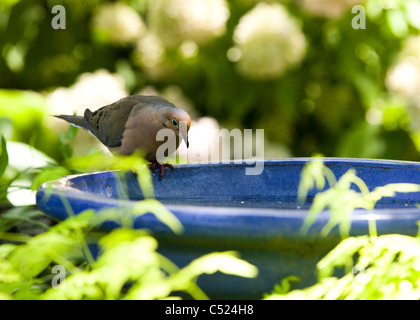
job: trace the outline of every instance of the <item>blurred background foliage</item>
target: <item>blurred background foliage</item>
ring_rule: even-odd
[[[56,161],[62,159],[57,131],[64,131],[68,126],[55,120],[49,114],[82,112],[87,107],[94,109],[130,94],[160,94],[192,113],[195,126],[190,135],[192,147],[208,142],[203,127],[265,129],[265,157],[309,156],[317,152],[330,156],[382,158],[419,161],[420,129],[418,118],[420,107],[420,0],[298,0],[268,1],[246,0],[129,0],[111,1],[91,0],[81,1],[59,0],[0,0],[0,131],[7,139],[30,144]],[[353,5],[363,5],[366,16],[366,29],[354,29],[351,24],[360,10],[352,13]],[[60,13],[51,13],[54,5],[63,5],[65,12],[65,29],[53,29],[52,20]],[[90,150],[95,142],[85,132],[76,144],[76,152]]]

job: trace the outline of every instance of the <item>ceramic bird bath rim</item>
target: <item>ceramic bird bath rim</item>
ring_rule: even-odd
[[[213,251],[237,250],[243,258],[261,269],[258,278],[253,280],[223,275],[206,280],[206,276],[200,276],[199,283],[212,298],[258,298],[265,292],[269,292],[274,284],[280,282],[282,278],[291,274],[296,274],[303,279],[302,286],[313,283],[316,279],[314,271],[316,263],[341,240],[338,228],[334,228],[325,239],[319,234],[331,216],[326,210],[320,213],[308,233],[302,235],[301,228],[308,215],[310,203],[317,191],[309,191],[307,204],[299,208],[296,201],[301,171],[306,164],[315,158],[289,158],[283,159],[261,160],[265,170],[259,175],[245,175],[245,168],[255,166],[243,164],[195,164],[175,165],[175,171],[167,171],[161,182],[158,173],[152,172],[152,179],[155,195],[178,219],[184,227],[183,233],[177,235],[151,213],[140,216],[132,216],[134,228],[148,229],[158,239],[159,247],[163,254],[180,266],[186,265],[194,258]],[[69,217],[60,197],[63,193],[76,215],[86,209],[98,210],[112,206],[129,215],[135,201],[143,199],[135,174],[128,172],[123,174],[119,171],[106,171],[93,173],[69,176],[42,185],[37,192],[37,205],[39,209],[57,220],[63,220]],[[381,199],[373,211],[356,210],[352,213],[350,235],[360,235],[369,233],[368,219],[375,217],[378,235],[396,233],[414,236],[418,233],[417,223],[420,219],[420,209],[416,205],[420,200],[420,192],[414,193],[397,193],[394,197]],[[420,163],[406,161],[342,158],[320,158],[338,179],[351,168],[355,168],[357,176],[363,180],[370,190],[391,183],[420,183]],[[119,225],[111,221],[103,225],[103,229],[109,231]]]
[[[202,215],[210,215],[229,224],[235,219],[241,219],[241,215],[251,220],[266,217],[281,219],[294,220],[294,226],[299,220],[302,224],[308,213],[308,207],[299,209],[275,204],[264,205],[264,201],[289,200],[296,196],[297,188],[300,177],[298,170],[314,158],[290,158],[286,159],[264,160],[264,170],[260,176],[246,176],[244,169],[251,165],[225,164],[191,164],[175,165],[175,171],[168,171],[162,181],[158,181],[158,173],[151,173],[157,199],[162,201],[178,218],[187,219],[185,222],[201,224],[201,220],[206,221]],[[60,202],[58,191],[65,194],[75,213],[79,213],[84,208],[120,207],[129,209],[135,200],[141,200],[142,195],[136,183],[134,175],[127,177],[132,180],[127,188],[137,188],[132,195],[125,193],[123,197],[116,195],[110,184],[104,184],[101,189],[101,178],[111,182],[119,171],[105,171],[68,176],[41,186],[37,192],[37,205],[41,210],[57,219],[62,220],[68,216]],[[325,165],[331,168],[338,178],[350,168],[355,168],[358,176],[363,179],[370,189],[390,183],[401,182],[420,183],[420,163],[405,161],[340,158],[322,158]],[[415,206],[416,201],[420,202],[420,194],[397,194],[397,201],[409,201],[410,203],[385,202],[380,208],[373,210],[377,221],[387,221],[391,212],[398,212],[397,220],[411,220],[413,216],[420,218],[420,209]],[[353,220],[356,224],[367,219],[366,210],[355,210]],[[316,224],[323,223],[329,219],[328,212],[322,212]],[[144,222],[160,224],[161,222],[149,216],[143,216]],[[249,223],[245,220],[243,224],[257,232],[259,224]],[[48,201],[42,200],[47,188],[51,188]],[[192,215],[201,215],[202,220],[188,219]],[[307,197],[312,198],[318,191],[311,190]],[[288,230],[293,233],[299,230],[295,228]],[[225,224],[218,224],[218,227],[223,228]],[[216,171],[224,171],[217,176]],[[157,228],[162,232],[166,228]],[[85,183],[92,183],[89,188]],[[80,183],[84,184],[82,191]],[[285,173],[279,175],[280,170]],[[391,175],[392,170],[396,171]]]

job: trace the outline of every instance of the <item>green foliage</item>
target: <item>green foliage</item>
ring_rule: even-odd
[[[419,160],[420,146],[415,118],[416,103],[405,99],[404,95],[394,93],[386,83],[390,71],[398,59],[406,39],[417,35],[420,29],[417,0],[396,0],[390,5],[382,1],[368,0],[363,2],[366,12],[366,29],[352,29],[351,3],[340,0],[335,7],[338,14],[321,0],[311,6],[309,1],[266,1],[271,5],[282,5],[301,31],[292,33],[284,39],[292,48],[303,36],[307,45],[301,62],[267,78],[258,74],[264,67],[270,71],[283,60],[287,62],[294,57],[295,49],[276,47],[277,38],[265,33],[278,19],[257,21],[245,27],[254,40],[237,43],[237,29],[243,18],[262,3],[257,1],[228,1],[217,13],[212,12],[222,1],[209,8],[203,4],[205,17],[195,17],[192,2],[171,0],[113,1],[88,0],[81,3],[67,0],[61,2],[66,9],[66,29],[54,30],[51,26],[53,1],[2,1],[0,8],[1,86],[6,89],[0,91],[0,117],[12,117],[16,124],[15,139],[29,143],[30,131],[37,134],[36,147],[58,160],[69,151],[58,150],[56,141],[48,141],[48,130],[40,120],[38,111],[27,108],[46,104],[33,90],[44,94],[58,87],[70,87],[81,74],[101,69],[118,74],[124,79],[127,93],[131,94],[150,86],[161,92],[170,87],[177,87],[194,106],[197,116],[214,116],[225,128],[264,128],[266,139],[289,150],[293,156],[307,156],[317,151],[330,156],[346,156]],[[240,58],[256,56],[252,65],[263,66],[243,73]],[[117,9],[128,8],[125,21],[118,23]],[[276,59],[264,59],[272,52],[279,52]],[[255,50],[250,50],[254,41],[263,41]],[[227,20],[220,25],[216,25],[223,17]],[[168,13],[165,8],[179,8]],[[314,5],[324,10],[313,10]],[[212,16],[211,23],[205,19]]]
[[[6,141],[4,137],[2,135],[1,138],[1,146],[0,165],[0,177],[2,176],[8,164],[8,155],[6,147]]]
[[[39,187],[45,182],[56,180],[64,176],[69,175],[70,171],[66,168],[58,166],[52,166],[50,167],[46,167],[41,169],[41,171],[37,174],[33,180],[32,185],[32,190],[36,190]]]
[[[37,219],[38,218],[44,216],[41,212],[30,207],[21,206],[23,207],[14,207],[5,212],[1,214],[0,223],[0,232],[4,232],[9,230],[16,226],[19,223],[23,221],[28,222],[35,226],[42,228],[45,230],[49,230],[49,225],[48,225]]]
[[[127,219],[125,212],[112,208],[106,208],[100,211],[87,210],[77,215],[74,214],[66,198],[62,195],[62,201],[66,205],[70,218],[51,227],[38,219],[44,215],[30,206],[13,207],[0,213],[0,239],[6,242],[0,244],[0,299],[157,299],[174,298],[173,292],[183,292],[196,299],[208,299],[207,295],[195,284],[198,276],[204,273],[211,274],[218,272],[251,278],[257,275],[258,269],[242,259],[234,252],[211,253],[194,260],[188,265],[181,269],[157,252],[158,242],[144,230],[132,230],[132,218]],[[35,189],[44,182],[57,179],[72,172],[85,172],[91,170],[105,169],[134,170],[144,191],[149,198],[136,203],[131,213],[138,215],[153,213],[174,232],[178,234],[183,232],[183,226],[169,210],[154,198],[150,172],[145,161],[138,156],[128,157],[112,157],[97,153],[92,153],[82,157],[69,157],[62,165],[54,164],[37,171],[31,188]],[[41,232],[33,236],[7,231],[15,229],[22,222],[41,228]],[[94,229],[105,221],[114,220],[124,226],[106,234],[99,233]],[[69,151],[65,156],[71,156],[71,145],[75,133],[70,131],[60,138],[60,144]],[[55,287],[54,280],[54,269],[57,265],[64,268],[65,275]],[[0,156],[0,163],[7,167],[6,141],[2,137],[2,152]],[[100,246],[100,256],[94,260],[89,246],[96,243]]]
[[[394,299],[420,299],[420,238],[393,234],[392,235],[351,237],[344,240],[318,263],[317,268],[320,277],[317,284],[302,290],[294,290],[284,294],[275,293],[266,298],[271,299],[317,299],[334,300],[349,299],[372,300],[383,299],[387,300]],[[332,277],[334,269],[345,266],[348,271],[342,278]],[[355,266],[353,263],[357,257]]]
[[[64,159],[65,159],[69,158],[73,156],[73,148],[72,143],[75,137],[78,130],[78,128],[74,126],[69,126],[68,130],[67,130],[66,134],[59,132],[58,136],[59,138],[59,148],[60,152]]]
[[[264,298],[274,298],[278,297],[273,295],[281,295],[286,294],[290,291],[292,284],[292,282],[297,282],[301,280],[300,278],[292,275],[284,278],[282,280],[280,284],[276,284],[271,294],[266,294],[265,293]]]
[[[317,159],[321,156],[316,154],[315,158],[304,167],[301,173],[301,178],[298,190],[298,199],[300,203],[305,202],[307,194],[310,190],[315,188],[319,190],[323,190],[327,181],[331,187],[336,184],[336,178],[333,172],[327,167],[323,163],[322,159]]]
[[[0,203],[4,201],[7,192],[7,188],[10,183],[10,182],[3,181],[5,180],[2,176],[6,169],[8,164],[8,153],[6,147],[6,142],[5,138],[1,135],[1,145],[0,166],[0,183],[1,181],[0,188]]]
[[[350,169],[337,180],[331,170],[324,166],[322,160],[314,160],[303,169],[301,182],[299,186],[299,195],[300,199],[306,199],[307,192],[315,186],[319,190],[323,189],[325,185],[325,181],[328,181],[330,188],[324,192],[320,192],[316,194],[310,209],[309,214],[302,228],[302,232],[306,233],[321,211],[328,210],[331,214],[330,219],[321,231],[321,236],[327,236],[330,231],[337,225],[339,225],[340,234],[344,238],[349,236],[351,224],[351,215],[355,209],[362,209],[366,210],[366,214],[373,210],[377,202],[384,197],[393,197],[397,192],[404,193],[420,192],[420,184],[398,183],[390,184],[376,188],[370,192],[366,184],[358,177],[354,169]],[[374,220],[369,220],[370,235],[376,235],[376,226]],[[353,184],[360,190],[358,191],[351,189]]]
[[[302,173],[301,191],[304,198],[314,184],[319,189],[324,189],[325,179],[329,182],[330,188],[316,195],[308,217],[305,222],[302,230],[307,231],[320,211],[327,209],[331,212],[331,218],[320,234],[326,236],[335,225],[339,224],[341,234],[344,239],[322,259],[317,264],[318,281],[315,285],[299,290],[290,290],[290,281],[297,281],[296,277],[290,277],[283,279],[282,284],[275,287],[272,293],[265,296],[266,299],[323,299],[327,300],[358,299],[362,300],[393,299],[420,299],[420,234],[416,237],[393,234],[377,236],[374,218],[369,221],[369,235],[354,237],[348,237],[351,223],[351,213],[357,208],[366,209],[367,215],[382,197],[392,197],[397,192],[420,192],[420,185],[405,183],[397,183],[375,188],[371,193],[364,182],[356,176],[354,169],[348,170],[336,183],[330,170],[324,166],[320,159],[315,159],[306,166]],[[345,269],[345,275],[341,277],[333,276],[335,271]],[[350,189],[352,183],[357,186],[361,192]]]
[[[58,138],[50,126],[46,125],[44,121],[47,116],[47,109],[45,96],[37,92],[27,90],[5,89],[0,89],[0,119],[11,123],[13,130],[0,126],[2,132],[13,131],[6,139],[23,142],[31,145],[49,155],[55,158],[59,158],[57,151]]]
[[[173,291],[183,291],[195,298],[203,299],[208,297],[197,286],[195,282],[198,276],[203,273],[213,274],[217,271],[245,277],[256,277],[257,271],[255,267],[240,259],[233,252],[213,253],[197,259],[183,269],[179,269],[156,251],[158,246],[157,241],[142,230],[119,228],[106,235],[101,235],[98,241],[102,252],[98,259],[84,266],[81,262],[89,249],[81,244],[81,239],[87,232],[110,217],[110,212],[115,216],[122,214],[115,209],[105,209],[109,212],[103,217],[99,211],[88,210],[51,228],[46,232],[30,238],[23,245],[0,245],[0,270],[4,270],[0,279],[0,292],[10,298],[23,299],[155,299],[168,298]],[[64,266],[66,271],[65,280],[56,288],[51,286],[51,267],[57,264]]]

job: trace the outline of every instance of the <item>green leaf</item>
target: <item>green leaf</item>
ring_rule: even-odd
[[[70,125],[66,133],[64,134],[60,132],[58,133],[59,141],[59,145],[58,145],[60,152],[62,155],[64,159],[71,158],[73,155],[73,148],[72,144],[77,133],[78,129],[77,127]]]
[[[0,117],[0,131],[5,139],[8,140],[12,138],[14,129],[13,128],[13,124],[11,119],[7,117]]]
[[[21,0],[2,0],[0,3],[0,8],[4,10],[9,10],[16,4]]]
[[[172,275],[171,278],[174,290],[188,290],[198,276],[203,273],[212,274],[218,271],[228,274],[249,278],[253,278],[257,276],[258,270],[255,266],[242,259],[238,258],[238,253],[231,251],[225,252],[216,252],[208,254],[196,259],[178,272]]]
[[[406,18],[404,14],[400,9],[394,8],[395,9],[388,10],[386,13],[387,22],[390,29],[393,34],[397,37],[401,38],[405,37],[408,33],[409,29],[407,23]]]
[[[9,159],[7,150],[6,145],[6,141],[4,137],[2,135],[1,138],[1,145],[0,164],[0,177],[2,176],[6,169],[7,168]]]
[[[174,233],[178,234],[182,233],[184,229],[182,225],[175,215],[171,212],[160,202],[154,199],[145,199],[147,200],[138,201],[133,208],[133,212],[137,215],[142,215],[148,213],[153,213],[158,219],[169,227]]]
[[[323,259],[319,261],[317,265],[317,269],[319,274],[319,279],[325,278],[331,276],[335,267],[340,266],[352,266],[353,264],[352,256],[359,250],[369,242],[369,236],[362,236],[360,237],[351,237],[344,240],[336,247],[326,255]]]
[[[44,183],[50,181],[56,180],[70,174],[70,171],[66,168],[59,166],[55,167],[47,167],[42,169],[40,173],[37,174],[32,183],[32,190],[36,190],[39,187]]]
[[[288,276],[282,279],[281,284],[275,285],[274,289],[272,293],[273,294],[285,294],[289,292],[291,287],[291,283],[294,282],[298,282],[302,280],[298,277],[291,275],[292,276]],[[265,297],[268,297],[268,295],[265,295]]]
[[[191,279],[203,273],[212,274],[218,271],[222,272],[226,274],[230,274],[250,278],[255,278],[258,274],[258,269],[251,264],[243,260],[238,258],[238,253],[231,251],[219,253],[217,252],[208,254],[201,257],[195,260],[189,265],[182,270],[191,278]]]
[[[24,221],[29,222],[46,230],[48,230],[49,226],[36,219],[44,215],[43,213],[37,210],[30,210],[31,207],[23,206],[19,207],[14,207],[7,211],[2,213],[0,221],[0,231],[5,231],[9,230],[20,222]]]
[[[334,186],[336,182],[336,179],[333,173],[329,168],[325,166],[321,158],[321,155],[315,155],[312,161],[305,165],[301,173],[301,180],[298,189],[298,201],[302,203],[306,200],[306,197],[309,191],[315,188],[318,190],[324,189],[327,180],[330,187]]]

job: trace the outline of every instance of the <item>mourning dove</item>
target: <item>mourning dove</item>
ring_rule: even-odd
[[[121,99],[111,104],[104,106],[93,112],[88,109],[85,110],[84,116],[58,115],[55,116],[66,121],[73,125],[87,130],[105,145],[112,152],[116,152],[122,155],[131,155],[138,149],[145,151],[145,158],[152,163],[152,168],[159,167],[161,171],[160,179],[163,177],[165,165],[173,170],[172,165],[159,163],[156,158],[156,153],[158,149],[165,141],[157,141],[156,136],[160,129],[169,129],[173,130],[176,136],[176,149],[178,148],[182,137],[188,148],[188,133],[191,123],[191,119],[188,113],[182,109],[178,108],[163,98],[158,96],[151,96],[133,95]],[[179,125],[184,121],[186,125]]]

